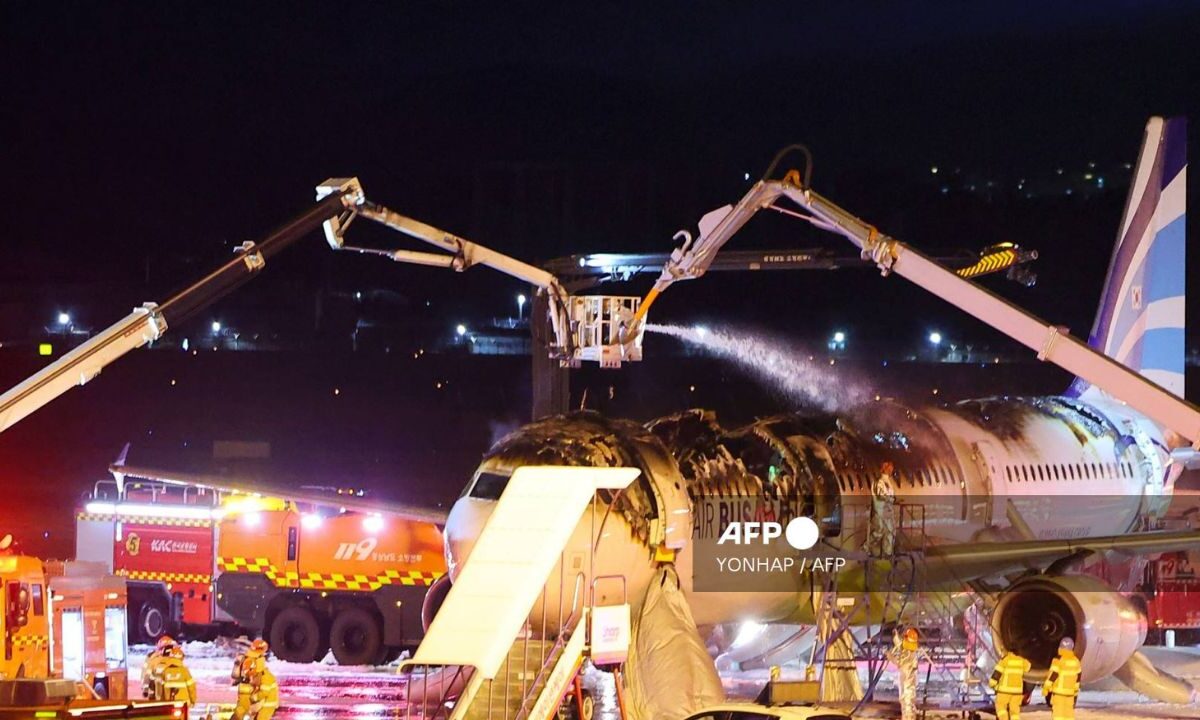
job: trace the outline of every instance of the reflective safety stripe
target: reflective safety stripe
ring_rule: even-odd
[[[1024,674],[1029,668],[1030,664],[1026,660],[1011,654],[1006,654],[996,666],[993,679],[998,672],[1000,677],[996,684],[997,692],[1019,694],[1023,693],[1023,682]]]
[[[116,569],[115,574],[127,577],[133,580],[161,581],[175,583],[186,583],[207,584],[211,582],[211,575],[206,574],[180,573],[124,569]]]
[[[1064,653],[1052,660],[1049,676],[1042,689],[1056,695],[1075,696],[1079,691],[1079,678],[1082,668],[1079,659],[1072,653]]]
[[[373,591],[390,585],[413,586],[429,586],[445,573],[441,571],[410,570],[404,571],[389,568],[379,575],[302,572],[278,569],[268,558],[231,557],[218,557],[218,565],[223,571],[236,572],[261,573],[278,587],[330,590]]]

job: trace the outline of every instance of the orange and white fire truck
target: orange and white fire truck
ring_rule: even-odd
[[[188,707],[182,702],[128,701],[125,579],[110,574],[95,563],[45,561],[23,555],[0,555],[0,637],[4,643],[0,664],[0,720],[36,718],[47,720],[106,720],[110,718],[142,718],[146,720],[188,720]]]
[[[86,694],[101,698],[121,699],[127,696],[126,593],[124,579],[105,572],[104,568],[94,563],[43,561],[29,556],[1,555],[0,560],[0,633],[3,639],[3,658],[0,664],[0,680],[60,678],[82,684]]]
[[[218,606],[245,627],[267,636],[277,657],[299,663],[322,659],[330,648],[339,663],[350,665],[375,664],[396,659],[404,648],[414,648],[423,637],[422,608],[429,587],[446,572],[441,531],[432,523],[381,514],[299,512],[293,505],[284,509],[240,513],[221,522],[216,593]]]
[[[136,642],[147,642],[169,632],[197,636],[225,630],[264,635],[279,658],[300,663],[322,659],[330,649],[342,664],[371,664],[395,658],[405,648],[415,646],[423,636],[422,607],[428,587],[445,572],[442,535],[434,519],[386,503],[299,493],[300,500],[285,500],[216,485],[228,479],[175,474],[172,478],[131,479],[136,470],[121,467],[122,482],[101,481],[77,516],[77,558],[101,562],[112,572],[129,580],[129,633]]]

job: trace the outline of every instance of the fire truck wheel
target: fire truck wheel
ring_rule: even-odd
[[[269,630],[271,651],[280,659],[289,662],[305,663],[318,661],[324,656],[325,650],[320,624],[310,608],[302,605],[296,605],[283,609],[274,619]]]
[[[378,663],[383,658],[382,635],[381,629],[373,616],[362,608],[352,607],[340,611],[334,619],[330,634],[331,647],[334,655],[340,665],[365,665]]]
[[[144,601],[139,610],[136,630],[142,642],[153,643],[167,633],[168,614],[166,608],[160,599],[155,598]]]

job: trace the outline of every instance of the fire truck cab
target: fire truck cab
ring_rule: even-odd
[[[5,609],[0,618],[0,633],[3,637],[3,661],[0,665],[0,679],[35,678],[47,677],[49,671],[48,650],[50,645],[49,634],[48,592],[42,561],[32,557],[16,555],[0,556],[0,605]]]

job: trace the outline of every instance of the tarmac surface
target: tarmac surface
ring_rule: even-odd
[[[270,665],[280,684],[281,705],[276,718],[302,720],[364,720],[374,718],[405,718],[404,679],[396,673],[395,665],[372,667],[337,666],[329,656],[320,664],[297,664],[270,660]],[[1111,679],[1088,687],[1081,695],[1076,716],[1079,720],[1167,720],[1200,718],[1200,707],[1156,703],[1138,696]],[[196,680],[201,709],[207,707],[230,709],[237,693],[229,683],[229,674],[236,651],[229,641],[221,640],[211,643],[185,643],[186,661]],[[1161,669],[1200,684],[1200,647],[1172,649],[1150,648],[1144,650]],[[590,671],[584,681],[597,697],[597,720],[619,720],[610,675]],[[750,699],[766,679],[766,671],[753,671],[724,678],[732,699]],[[898,717],[895,704],[886,702],[893,692],[887,675],[876,694],[884,701],[862,709],[861,717],[883,718]],[[148,647],[137,646],[130,649],[130,696],[140,697],[140,672]],[[1033,703],[1022,710],[1022,719],[1049,720],[1050,712],[1035,692]],[[953,708],[928,709],[926,720],[960,716]],[[203,713],[193,712],[193,717],[203,717]]]

